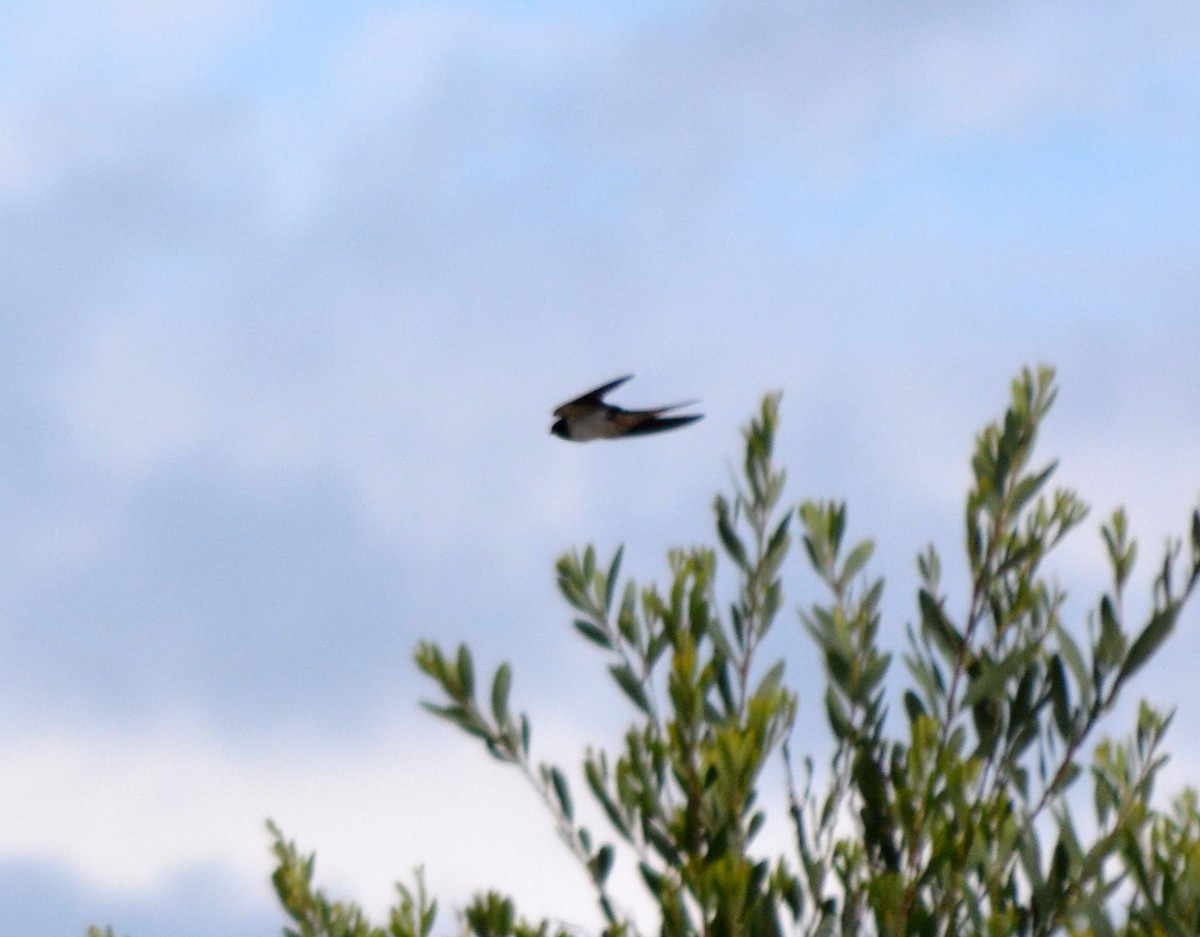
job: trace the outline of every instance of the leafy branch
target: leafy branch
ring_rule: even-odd
[[[903,657],[906,679],[891,674],[892,653],[881,644],[883,579],[869,572],[874,546],[869,538],[851,544],[845,503],[807,500],[793,510],[781,508],[786,475],[774,460],[780,397],[769,394],[746,429],[740,478],[713,502],[716,546],[671,551],[665,586],[622,583],[622,549],[602,564],[591,546],[563,555],[556,565],[558,588],[575,613],[573,628],[601,658],[616,691],[630,706],[631,722],[615,751],[589,747],[582,763],[586,784],[612,829],[613,842],[599,843],[579,821],[564,770],[531,759],[528,716],[511,711],[512,667],[502,663],[480,691],[468,647],[449,653],[425,641],[414,656],[441,694],[424,707],[479,740],[494,759],[515,766],[539,794],[563,843],[590,876],[607,935],[639,934],[608,888],[616,862],[632,860],[658,912],[661,937],[922,937],[1071,935],[1153,937],[1200,932],[1200,818],[1195,791],[1184,791],[1166,812],[1150,802],[1171,717],[1142,702],[1129,740],[1098,735],[1134,677],[1161,651],[1200,581],[1200,512],[1193,513],[1188,538],[1170,542],[1151,586],[1152,610],[1136,628],[1127,623],[1124,600],[1139,552],[1123,510],[1117,509],[1099,530],[1113,579],[1080,626],[1066,619],[1064,590],[1043,572],[1048,557],[1088,513],[1074,491],[1050,488],[1057,464],[1036,462],[1036,444],[1057,392],[1052,369],[1042,367],[1017,376],[1004,415],[977,436],[963,517],[969,580],[958,605],[942,584],[942,558],[932,545],[916,558],[921,583]],[[793,763],[797,695],[784,681],[783,661],[761,660],[764,642],[784,603],[783,570],[796,527],[821,594],[804,602],[799,621],[818,651],[826,676],[822,713],[834,743],[826,772],[810,754]],[[312,864],[272,826],[278,865],[276,888],[299,937],[429,937],[436,912],[418,871],[415,888],[402,887],[388,929],[372,929],[355,905],[332,902],[312,886]],[[782,759],[795,849],[771,857],[756,846],[769,817],[759,801],[763,772],[777,751]],[[549,937],[552,927],[521,920],[509,898],[487,891],[464,910],[464,925],[476,937]],[[1082,837],[1067,794],[1083,776],[1090,778],[1096,819],[1091,837]],[[718,598],[717,563],[728,562],[738,578],[732,600]],[[889,702],[902,702],[903,717],[889,720]]]

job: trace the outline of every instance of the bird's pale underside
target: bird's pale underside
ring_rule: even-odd
[[[627,375],[600,386],[558,407],[552,414],[557,418],[551,429],[551,434],[573,441],[585,441],[651,434],[681,427],[700,419],[702,414],[663,416],[668,412],[692,405],[695,400],[646,410],[628,410],[605,403],[604,396],[630,379],[633,375]]]

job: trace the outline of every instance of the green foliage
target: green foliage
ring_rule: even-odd
[[[275,841],[273,848],[278,864],[272,878],[277,895],[284,909],[295,926],[283,928],[286,937],[427,937],[436,909],[436,904],[426,909],[424,892],[418,872],[418,903],[414,905],[410,892],[401,887],[401,906],[392,912],[393,928],[387,929],[371,926],[356,904],[329,901],[322,892],[313,890],[312,884],[316,855],[300,856],[294,843],[285,841],[280,830],[269,820],[267,827]],[[427,914],[429,927],[422,927]]]
[[[416,663],[438,686],[443,700],[425,707],[480,740],[492,757],[521,771],[546,805],[559,835],[591,880],[608,935],[637,935],[637,926],[608,889],[613,863],[632,860],[657,908],[662,937],[703,937],[1022,935],[1179,935],[1200,933],[1200,813],[1189,789],[1164,813],[1150,803],[1154,780],[1165,759],[1159,748],[1171,717],[1142,702],[1131,739],[1115,741],[1097,734],[1130,679],[1162,648],[1200,578],[1200,513],[1193,514],[1185,561],[1181,541],[1169,545],[1153,583],[1151,611],[1141,624],[1128,622],[1122,599],[1138,552],[1121,509],[1100,528],[1113,580],[1080,629],[1063,620],[1065,592],[1042,572],[1048,555],[1088,512],[1074,492],[1049,488],[1056,464],[1034,464],[1036,438],[1055,395],[1053,372],[1043,367],[1017,377],[1004,419],[984,429],[976,441],[964,520],[969,582],[958,598],[943,590],[941,556],[931,545],[916,559],[921,581],[900,676],[879,641],[883,580],[868,573],[873,544],[848,542],[845,504],[807,501],[794,510],[781,507],[785,474],[772,460],[780,398],[769,395],[746,431],[741,483],[714,503],[717,543],[739,578],[733,599],[721,601],[714,585],[719,553],[710,547],[671,551],[667,586],[621,584],[621,550],[604,566],[591,547],[563,556],[556,565],[560,591],[575,613],[574,628],[602,658],[618,694],[629,703],[632,721],[617,751],[588,750],[582,774],[609,825],[604,840],[579,822],[567,773],[532,758],[530,720],[510,708],[512,669],[503,663],[478,693],[473,658],[465,644],[452,654],[428,642],[417,647]],[[798,706],[779,662],[758,659],[784,601],[781,577],[795,527],[825,596],[803,607],[799,620],[819,651],[827,678],[822,709],[834,743],[827,770],[805,757],[798,771],[788,745]],[[329,902],[312,888],[312,865],[272,827],[279,864],[275,886],[300,935],[428,937],[436,914],[418,875],[415,892],[402,888],[388,928],[371,929],[355,906]],[[786,769],[788,810],[795,848],[788,856],[763,856],[754,845],[768,817],[758,798],[762,772],[778,756]],[[549,937],[550,925],[523,923],[506,897],[487,892],[463,913],[472,934]],[[1072,811],[1087,801],[1067,794],[1090,778],[1095,819],[1082,833]],[[903,716],[889,717],[889,700],[903,701]]]

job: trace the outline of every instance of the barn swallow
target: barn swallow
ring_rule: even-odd
[[[667,417],[660,416],[669,411],[694,404],[695,400],[649,410],[627,410],[604,403],[603,396],[630,379],[633,375],[627,375],[596,388],[577,398],[558,407],[552,414],[558,418],[550,430],[552,434],[568,440],[579,441],[640,435],[678,428],[700,419],[701,414]]]

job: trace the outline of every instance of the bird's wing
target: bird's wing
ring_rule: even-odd
[[[557,417],[568,416],[576,408],[599,404],[607,393],[631,379],[634,375],[626,375],[598,387],[560,406],[552,414]]]
[[[648,411],[655,414],[660,414],[698,404],[699,400],[690,400],[680,403],[654,408]]]
[[[616,415],[616,420],[621,427],[618,436],[634,436],[654,433],[682,427],[702,418],[702,414],[687,415],[674,417],[661,417],[657,415],[658,411],[629,412]]]

